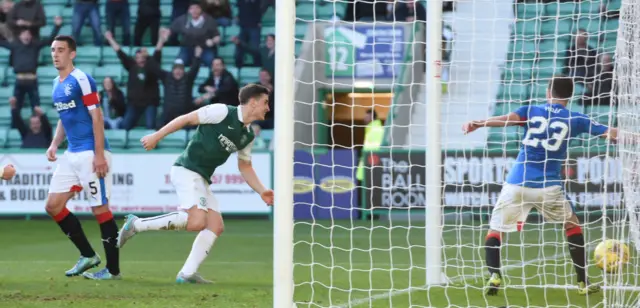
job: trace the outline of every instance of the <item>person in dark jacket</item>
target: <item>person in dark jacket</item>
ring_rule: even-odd
[[[105,127],[107,129],[118,129],[125,115],[126,109],[125,98],[123,93],[119,88],[111,77],[105,77],[102,84],[104,89],[101,92],[101,104],[103,108],[103,112]]]
[[[261,85],[269,90],[269,112],[265,116],[265,120],[254,122],[259,126],[264,129],[274,129],[274,120],[275,94],[274,90],[272,77],[270,73],[266,68],[262,68],[259,74],[259,80],[255,83]]]
[[[73,36],[79,45],[81,44],[80,35],[88,17],[93,33],[95,46],[102,46],[101,24],[98,0],[77,0],[73,7],[72,30]]]
[[[236,44],[235,57],[236,66],[240,68],[244,65],[244,61],[245,53],[249,51],[252,56],[254,66],[259,66],[260,57],[259,53],[254,52],[259,49],[261,30],[262,13],[260,9],[261,4],[261,0],[237,0],[236,4],[238,8],[238,24],[240,27],[239,40],[243,44]]]
[[[39,106],[34,109],[34,113],[29,120],[29,126],[26,125],[19,112],[17,113],[12,112],[12,125],[19,131],[22,138],[22,143],[21,148],[48,148],[52,140],[52,128],[50,123],[44,112]],[[9,101],[12,109],[17,108],[17,101],[15,97],[11,97]]]
[[[209,99],[211,104],[220,103],[235,106],[239,105],[238,95],[239,91],[238,83],[230,72],[227,70],[222,58],[215,58],[212,64],[211,73],[206,81],[198,87],[198,93],[204,93],[204,95],[195,100],[195,105],[200,106],[207,103]]]
[[[16,107],[11,111],[19,115],[24,103],[25,96],[28,95],[33,109],[40,105],[40,98],[38,88],[37,71],[40,53],[40,50],[45,46],[49,46],[59,31],[62,24],[62,17],[55,17],[55,26],[51,35],[47,40],[34,40],[30,31],[25,29],[20,34],[18,40],[10,41],[0,41],[0,47],[8,48],[11,52],[11,61],[16,76],[16,80],[14,86],[14,96],[16,99]]]
[[[158,36],[161,18],[160,4],[160,0],[140,0],[138,3],[138,9],[136,22],[134,30],[134,46],[142,46],[142,39],[147,28],[149,28],[151,32],[151,44],[154,45],[158,43]]]
[[[112,34],[107,31],[105,37],[109,43],[116,52],[124,68],[128,71],[129,75],[127,86],[127,99],[128,103],[124,118],[120,124],[121,128],[128,130],[135,127],[141,115],[145,114],[146,128],[155,130],[156,126],[157,109],[160,99],[158,77],[151,68],[148,59],[149,57],[145,48],[136,51],[135,58],[131,57],[124,53],[118,44],[113,38]],[[168,34],[162,31],[161,36],[156,45],[153,57],[159,64],[161,57],[161,50]]]
[[[8,22],[9,20],[9,16],[12,11],[14,3],[10,0],[2,0],[0,6],[0,39],[12,41],[14,37],[13,32]]]
[[[201,6],[197,3],[193,3],[189,8],[189,13],[179,17],[172,23],[169,34],[176,34],[180,36],[181,44],[180,53],[178,57],[183,61],[185,65],[189,65],[196,46],[202,47],[202,60],[205,65],[210,65],[215,55],[214,49],[220,42],[221,37],[215,20],[210,16],[203,13]]]
[[[172,120],[179,116],[183,115],[194,110],[192,91],[195,79],[197,76],[200,66],[200,58],[203,52],[201,47],[197,46],[194,49],[194,60],[189,70],[186,74],[184,63],[180,58],[176,59],[171,72],[163,70],[160,66],[161,61],[149,60],[150,66],[164,86],[164,99],[162,119],[160,126],[164,126]]]
[[[597,63],[597,52],[595,49],[588,45],[588,33],[580,28],[575,36],[575,41],[566,52],[563,73],[564,74],[575,78],[575,81],[585,83],[589,83],[595,75],[595,71]]]
[[[603,54],[600,59],[601,59],[597,75],[594,77],[595,81],[587,85],[587,93],[583,101],[583,104],[588,106],[595,105],[610,105],[615,104],[615,90],[613,84],[613,71],[614,67],[611,55],[607,54]]]
[[[8,24],[12,29],[15,36],[19,35],[24,30],[29,30],[34,38],[39,38],[40,30],[46,23],[46,18],[43,6],[39,0],[23,0],[15,4],[8,17]]]
[[[129,2],[128,0],[107,0],[105,9],[106,13],[106,21],[108,30],[112,33],[115,33],[116,22],[119,20],[122,28],[123,45],[130,46],[131,41],[130,24],[131,17],[130,13]],[[138,19],[140,18],[138,15]]]
[[[248,45],[237,37],[232,37],[232,42],[241,47],[254,54],[258,54],[258,62],[253,66],[259,66],[265,68],[270,72],[272,77],[275,77],[275,34],[268,34],[265,39],[265,42],[263,46],[255,49]],[[240,59],[236,58],[236,66],[241,67],[243,63],[237,63]]]

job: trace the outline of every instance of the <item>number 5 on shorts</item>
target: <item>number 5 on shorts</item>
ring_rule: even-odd
[[[90,183],[89,181],[89,186],[91,195],[96,195],[98,192],[98,187],[97,189],[96,183],[95,181],[91,181]]]

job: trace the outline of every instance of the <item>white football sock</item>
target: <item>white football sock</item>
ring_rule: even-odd
[[[155,230],[184,230],[186,227],[188,218],[188,214],[183,211],[178,211],[158,216],[141,219],[137,219],[134,223],[134,228],[136,232],[141,232]]]
[[[194,274],[198,269],[201,263],[205,260],[217,237],[215,233],[208,229],[199,232],[193,244],[192,249],[181,271],[185,276],[189,276]]]

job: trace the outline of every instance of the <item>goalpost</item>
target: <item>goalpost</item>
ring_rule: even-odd
[[[464,307],[468,306],[595,307],[628,307],[636,304],[640,290],[640,271],[636,249],[640,243],[640,194],[639,181],[640,156],[636,142],[622,136],[617,146],[587,135],[570,140],[570,154],[563,171],[568,196],[574,203],[584,228],[589,279],[603,285],[603,292],[587,297],[576,294],[576,279],[562,225],[544,223],[534,212],[518,233],[504,234],[501,254],[505,288],[495,297],[485,296],[484,240],[491,210],[524,136],[518,127],[483,129],[465,137],[461,132],[463,122],[507,113],[523,105],[544,103],[548,80],[555,74],[564,72],[566,52],[575,41],[578,30],[585,30],[588,46],[599,57],[596,66],[585,66],[585,74],[601,74],[608,55],[615,59],[616,104],[605,104],[609,91],[592,94],[593,80],[579,81],[569,108],[590,115],[598,121],[634,133],[640,132],[637,77],[640,73],[640,33],[635,26],[640,4],[630,0],[589,0],[541,3],[534,1],[493,0],[455,1],[455,10],[443,12],[443,0],[416,1],[425,8],[427,23],[419,21],[420,14],[410,13],[414,20],[389,20],[389,11],[358,22],[344,21],[348,0],[276,1],[276,47],[274,179],[274,307]],[[621,272],[606,275],[593,265],[593,248],[606,238],[624,240],[632,249],[632,260]],[[364,130],[363,111],[373,109],[384,118],[384,141],[379,146],[360,152],[365,143],[356,129]],[[364,180],[356,180],[361,159],[364,164]],[[347,135],[353,144],[334,146]],[[386,8],[389,2],[371,1]]]

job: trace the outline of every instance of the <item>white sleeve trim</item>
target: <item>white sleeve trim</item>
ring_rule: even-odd
[[[239,151],[238,152],[238,159],[241,160],[250,162],[251,160],[251,154],[254,141],[253,141],[250,143],[244,148]]]
[[[198,119],[200,124],[216,124],[222,122],[228,114],[228,107],[224,104],[213,104],[202,107],[197,110]]]

